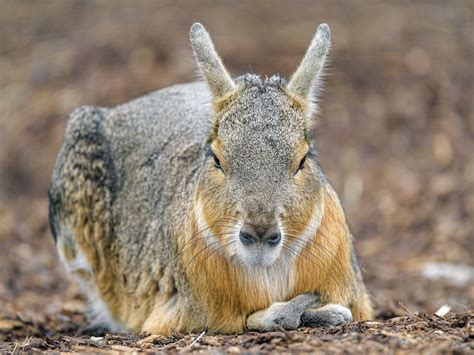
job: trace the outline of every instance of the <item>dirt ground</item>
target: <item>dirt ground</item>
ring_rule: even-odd
[[[41,2],[2,0],[0,15],[0,352],[36,350],[79,351],[117,350],[224,351],[299,351],[356,352],[435,351],[470,352],[474,351],[474,260],[473,256],[474,234],[474,22],[472,1],[419,1],[415,2],[347,1],[196,1],[106,1],[94,2],[47,0]],[[159,88],[195,79],[195,70],[186,34],[195,19],[206,24],[227,67],[235,76],[249,70],[266,76],[276,72],[289,76],[297,65],[319,22],[328,22],[333,32],[332,58],[322,99],[317,131],[322,164],[343,201],[364,269],[364,276],[378,312],[375,320],[325,329],[304,329],[286,333],[250,333],[234,336],[187,334],[166,338],[135,334],[85,334],[84,301],[77,285],[69,281],[59,262],[47,224],[47,188],[54,161],[60,145],[68,112],[83,104],[112,106]],[[446,304],[452,310],[444,317],[432,314]]]

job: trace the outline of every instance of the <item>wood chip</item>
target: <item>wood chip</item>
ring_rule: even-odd
[[[435,316],[436,315],[440,317],[443,317],[447,315],[451,310],[451,307],[447,305],[443,305],[435,312]]]
[[[151,335],[147,337],[142,339],[137,342],[137,345],[141,346],[145,344],[151,344],[155,343],[160,342],[167,339],[165,336],[159,335]]]
[[[14,320],[6,319],[0,319],[0,331],[8,331],[12,330],[16,328],[20,328],[22,326],[22,322]]]
[[[137,352],[140,350],[137,348],[132,348],[127,346],[119,345],[113,345],[112,344],[111,349],[114,350],[121,352]]]

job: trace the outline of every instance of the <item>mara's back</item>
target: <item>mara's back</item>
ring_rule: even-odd
[[[173,235],[179,233],[178,229],[186,224],[187,211],[185,207],[191,202],[192,191],[202,158],[202,150],[211,115],[208,90],[203,83],[194,83],[173,86],[150,94],[120,106],[107,110],[104,115],[103,126],[104,134],[108,142],[117,177],[114,205],[115,237],[124,245],[128,245],[127,255],[121,258],[125,267],[138,263],[153,261],[166,264],[175,260],[168,260],[170,254],[167,250],[163,253],[163,249],[175,247]],[[132,247],[139,243],[137,249]]]

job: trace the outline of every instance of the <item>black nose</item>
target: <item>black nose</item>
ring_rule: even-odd
[[[260,242],[266,244],[270,246],[275,246],[279,244],[281,240],[281,233],[272,231],[273,232],[263,234],[263,235],[248,231],[244,231],[240,230],[239,238],[243,245],[248,246]]]
[[[246,232],[240,231],[239,238],[243,245],[249,246],[255,243],[259,240],[259,238],[252,234]]]
[[[264,237],[262,240],[262,241],[271,246],[275,246],[279,244],[281,240],[281,234],[280,232],[276,232],[276,233],[269,234],[269,235]]]

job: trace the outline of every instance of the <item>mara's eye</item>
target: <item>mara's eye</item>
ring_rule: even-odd
[[[299,164],[298,168],[296,172],[297,173],[304,168],[307,156],[306,154],[301,160]]]
[[[214,155],[213,154],[214,163],[215,167],[221,170],[222,170],[222,168],[220,160]]]
[[[211,149],[209,146],[206,152],[206,156],[208,157],[212,157],[212,160],[213,158],[215,168],[216,168],[222,171],[223,173],[223,169],[220,161]]]

